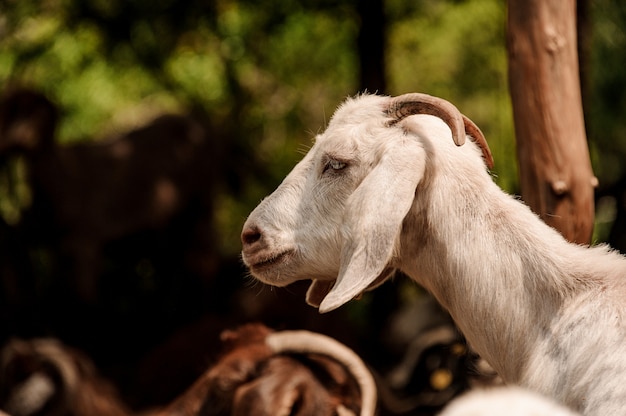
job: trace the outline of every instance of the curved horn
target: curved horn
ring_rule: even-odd
[[[56,365],[57,369],[62,375],[62,381],[66,390],[75,389],[80,382],[79,366],[68,353],[60,342],[55,339],[48,338],[34,339],[32,343],[33,348],[39,356],[38,358],[43,358],[47,359],[52,363]]]
[[[377,394],[376,385],[373,376],[367,368],[365,364],[356,353],[336,340],[325,335],[303,330],[295,331],[283,331],[270,334],[266,338],[266,344],[276,353],[283,353],[287,352],[300,353],[311,353],[324,355],[334,359],[345,366],[358,383],[361,393],[361,409],[360,416],[371,416],[375,414],[377,399]]]
[[[494,165],[494,161],[489,147],[487,142],[482,132],[476,124],[470,119],[466,116],[462,115],[464,123],[465,129],[466,134],[470,136],[477,145],[481,148],[485,162],[490,170]]]
[[[392,126],[408,116],[419,114],[426,114],[435,116],[443,120],[451,129],[454,142],[458,146],[464,145],[465,139],[465,124],[462,115],[456,107],[451,103],[444,99],[421,93],[408,93],[391,99],[387,108],[386,113],[393,118],[388,124]]]
[[[490,170],[494,167],[494,163],[492,155],[486,140],[483,134],[476,124],[470,119],[464,115],[451,103],[444,99],[421,93],[409,93],[391,99],[391,100],[385,112],[393,118],[389,123],[390,126],[394,125],[406,117],[417,114],[426,114],[435,116],[441,119],[448,125],[452,132],[453,139],[456,145],[460,146],[464,144],[466,134],[472,137],[473,141],[481,148],[485,162]]]

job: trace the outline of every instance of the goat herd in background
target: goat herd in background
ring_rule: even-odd
[[[300,330],[273,331],[263,324],[250,323],[220,332],[220,355],[187,389],[171,401],[140,412],[131,409],[85,355],[55,339],[8,340],[0,355],[0,409],[14,416],[67,415],[316,415],[432,414],[432,408],[442,416],[501,415],[618,415],[626,413],[626,385],[619,375],[626,373],[626,335],[624,317],[626,259],[605,246],[581,247],[567,242],[520,201],[504,193],[493,181],[488,170],[494,162],[480,129],[446,100],[422,94],[407,94],[395,98],[365,94],[347,100],[334,114],[327,128],[279,187],[250,214],[242,229],[242,260],[253,277],[266,284],[280,287],[311,279],[305,301],[326,314],[380,286],[391,277],[405,275],[427,290],[451,317],[467,341],[467,345],[448,321],[428,329],[404,362],[384,378],[352,349],[326,335]],[[158,162],[144,167],[131,160],[123,171],[112,171],[106,190],[121,186],[124,175],[144,175],[142,195],[127,195],[138,204],[137,211],[119,230],[144,222],[161,222],[195,189],[201,188],[202,177],[187,177],[182,166],[201,163],[207,154],[196,150],[203,142],[202,128],[181,119],[163,119],[163,128],[176,122],[175,131],[183,131],[178,164],[169,164],[167,151]],[[440,397],[397,397],[389,384],[395,379],[407,379],[405,363],[426,356],[435,345],[455,346],[463,355],[471,347],[481,358],[463,363],[474,374],[467,386]],[[0,121],[0,146],[33,143],[26,121],[8,117],[6,102]],[[116,197],[84,191],[94,199],[82,205],[78,183],[76,201],[62,208],[93,208],[93,222],[116,211],[105,202]],[[83,261],[97,262],[97,248],[84,246],[78,233],[66,233],[74,238],[59,244],[80,249],[73,253]],[[114,141],[108,144],[107,152],[125,160],[140,150],[135,142]],[[40,182],[72,179],[51,176],[58,166],[51,162],[35,171]],[[96,297],[95,277],[76,286],[82,299]],[[101,244],[119,229],[106,227],[106,220],[89,241]],[[95,164],[70,155],[58,158],[82,170]],[[53,123],[53,118],[38,115],[40,123]],[[192,184],[183,193],[177,182]],[[431,405],[431,413],[420,410],[423,403]],[[43,99],[35,92],[25,100]],[[58,214],[71,219],[71,209]],[[151,146],[148,133],[142,146]],[[177,357],[170,357],[170,366],[176,366]],[[469,386],[470,393],[454,397]],[[53,137],[47,137],[49,151]]]

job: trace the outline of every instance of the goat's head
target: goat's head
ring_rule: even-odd
[[[337,308],[362,292],[383,282],[394,270],[393,260],[404,218],[413,204],[416,189],[424,174],[428,156],[424,146],[410,131],[411,127],[402,121],[407,117],[416,114],[429,114],[441,118],[450,128],[454,142],[459,146],[464,143],[466,133],[471,135],[482,149],[486,163],[491,167],[492,161],[490,151],[479,129],[446,100],[422,94],[407,94],[396,98],[368,95],[349,100],[336,111],[325,132],[317,137],[314,145],[273,194],[267,197],[250,215],[242,231],[243,260],[257,279],[274,286],[284,286],[298,280],[309,279],[314,280],[307,294],[307,301],[324,312]]]
[[[221,338],[224,344],[224,354],[217,363],[199,378],[197,382],[158,415],[188,414],[277,415],[352,415],[360,409],[360,416],[374,415],[377,404],[376,384],[371,373],[355,352],[337,341],[322,334],[305,331],[286,331],[274,332],[261,324],[248,324],[239,328],[223,332]]]

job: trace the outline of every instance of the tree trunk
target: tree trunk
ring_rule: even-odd
[[[593,190],[597,181],[592,172],[586,138],[582,107],[577,49],[576,0],[509,0],[507,43],[509,59],[509,83],[513,106],[522,198],[547,223],[562,233],[568,240],[583,244],[589,244],[593,230],[594,210]]]

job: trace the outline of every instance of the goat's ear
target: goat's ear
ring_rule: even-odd
[[[394,254],[402,227],[403,220],[412,206],[417,186],[423,176],[425,165],[425,151],[414,137],[401,135],[385,143],[385,150],[378,163],[348,199],[345,216],[344,245],[342,249],[339,273],[335,284],[319,306],[319,311],[323,313],[335,309],[359,295],[378,280],[379,285],[389,274],[388,265]]]

